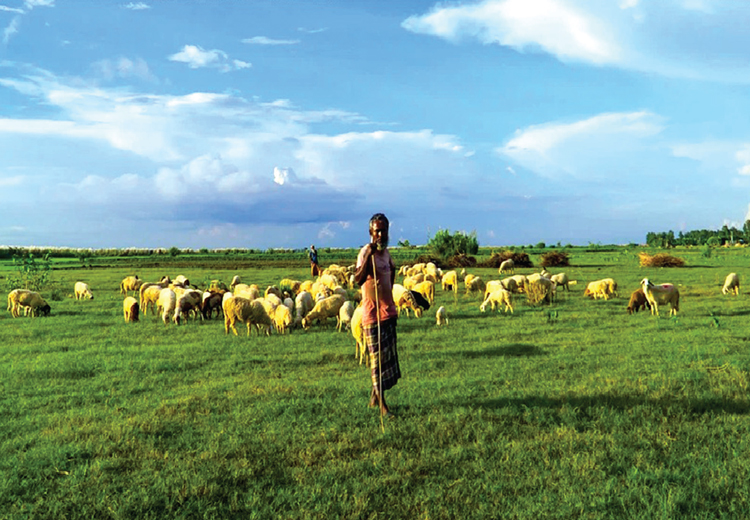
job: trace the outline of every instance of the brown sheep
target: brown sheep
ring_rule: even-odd
[[[642,289],[640,288],[631,293],[630,299],[627,308],[628,315],[629,314],[637,313],[640,310],[650,309],[650,306],[644,293]]]

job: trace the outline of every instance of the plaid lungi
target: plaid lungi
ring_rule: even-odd
[[[387,390],[393,387],[401,376],[397,350],[396,318],[392,318],[380,323],[380,350],[378,344],[378,324],[367,325],[363,327],[364,338],[368,350],[373,386],[380,393],[381,373],[382,375],[382,391]]]

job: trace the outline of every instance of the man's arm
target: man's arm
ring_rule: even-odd
[[[355,281],[359,286],[363,286],[367,279],[368,275],[372,274],[372,244],[370,244],[363,257],[363,261],[362,262],[355,272],[354,277],[355,277]]]

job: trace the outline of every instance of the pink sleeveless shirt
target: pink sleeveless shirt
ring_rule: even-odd
[[[381,322],[398,316],[398,311],[393,300],[391,280],[391,273],[395,270],[395,266],[387,249],[381,252],[374,253],[378,286],[377,287],[377,294],[379,305],[376,305],[375,294],[375,285],[372,276],[368,275],[366,282],[362,287],[362,300],[361,304],[363,308],[362,325],[372,325],[377,323],[377,316],[379,312]],[[369,244],[360,249],[356,265],[358,269],[361,266]]]

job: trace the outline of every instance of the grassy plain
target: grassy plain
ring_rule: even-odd
[[[688,260],[684,269],[639,268],[636,249],[605,251],[572,250],[567,274],[579,283],[550,306],[534,307],[517,297],[515,314],[479,312],[480,298],[437,292],[437,303],[448,308],[450,324],[435,328],[434,313],[399,320],[399,347],[403,378],[387,397],[398,418],[386,421],[383,433],[376,410],[368,409],[369,371],[355,362],[353,339],[330,326],[268,337],[225,336],[221,319],[166,327],[152,314],[131,325],[123,322],[118,282],[129,273],[150,281],[183,273],[196,283],[216,278],[228,282],[234,274],[263,287],[286,277],[305,279],[309,272],[304,262],[214,269],[210,261],[146,267],[124,265],[76,270],[74,263],[54,272],[54,279],[67,290],[48,318],[26,319],[0,315],[0,519],[326,518],[741,518],[750,516],[749,295],[743,288],[739,297],[721,295],[721,283],[730,270],[750,281],[748,249],[721,250],[707,259],[697,250],[669,251]],[[627,296],[646,275],[656,283],[678,283],[683,298],[678,318],[626,315]],[[613,276],[621,286],[619,299],[593,301],[582,297],[585,281]],[[91,301],[73,301],[72,286],[79,279],[89,282],[96,297]],[[500,278],[495,269],[468,269],[486,279]]]

